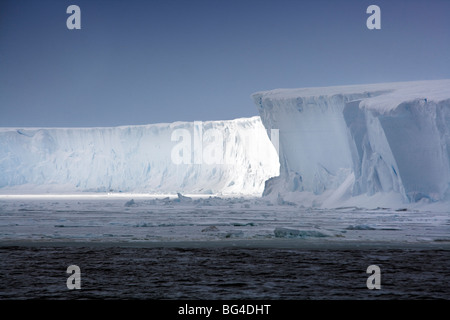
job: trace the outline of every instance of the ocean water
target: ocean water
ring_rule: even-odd
[[[201,241],[220,240],[266,240],[283,238],[302,237],[306,240],[315,238],[327,242],[354,242],[379,241],[387,243],[427,243],[450,244],[450,212],[409,211],[402,208],[381,208],[365,209],[350,207],[327,210],[287,205],[275,206],[262,199],[242,198],[219,198],[215,197],[184,200],[169,197],[159,198],[103,197],[99,196],[85,197],[60,197],[50,196],[42,198],[0,198],[0,241],[23,241],[142,242]]]
[[[353,249],[300,249],[223,247],[209,248],[159,248],[103,246],[74,247],[68,246],[13,246],[0,248],[0,299],[157,299],[220,300],[224,299],[303,300],[390,299],[450,299],[450,288],[447,281],[450,277],[450,250],[372,249],[357,250]],[[69,275],[65,271],[69,265],[78,265],[81,271],[81,290],[69,290],[65,284]],[[381,289],[368,289],[366,283],[369,276],[366,272],[368,265],[379,265],[381,272]]]
[[[414,299],[449,299],[450,257],[450,218],[447,212],[423,212],[384,208],[364,209],[352,207],[333,210],[322,210],[291,205],[273,206],[259,199],[235,199],[207,198],[199,199],[155,198],[67,198],[0,198],[0,299],[192,299],[196,300],[249,299],[279,300]],[[69,275],[66,271],[71,264],[81,268],[81,290],[69,290],[65,284]],[[369,265],[377,265],[381,271],[381,290],[368,290],[366,282],[370,275],[366,271]]]

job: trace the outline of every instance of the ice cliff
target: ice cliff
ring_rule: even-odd
[[[280,89],[252,94],[266,129],[279,129],[280,176],[269,180],[266,184],[264,194],[271,197],[298,199],[305,197],[321,205],[336,203],[355,197],[391,196],[399,198],[404,204],[420,201],[432,202],[450,198],[450,80],[389,83],[378,84],[296,89]]]
[[[366,207],[382,206],[391,200],[401,203],[433,203],[450,201],[450,80],[429,81],[296,89],[280,89],[252,94],[261,116],[227,121],[185,122],[104,128],[0,128],[0,194],[15,193],[120,192],[157,193],[191,193],[245,195],[264,195],[280,204],[295,202],[310,206],[333,207],[359,203]],[[269,139],[272,134],[278,153]]]
[[[179,122],[138,126],[127,126],[104,128],[0,128],[0,194],[13,193],[44,193],[97,192],[184,193],[262,195],[266,179],[279,175],[279,164],[277,154],[267,135],[259,117],[226,121],[192,122]]]

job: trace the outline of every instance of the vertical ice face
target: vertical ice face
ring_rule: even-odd
[[[6,128],[0,129],[0,192],[73,192],[80,191],[103,192],[189,193],[261,194],[266,180],[279,174],[279,164],[276,152],[268,137],[259,117],[227,121],[187,122],[106,128],[46,128],[20,129]]]
[[[438,103],[422,99],[418,99],[402,103],[394,110],[385,115],[379,116],[379,120],[391,149],[393,156],[396,160],[398,169],[402,178],[403,185],[407,198],[411,201],[417,201],[424,197],[436,200],[443,198],[448,189],[450,181],[450,172],[448,152],[448,135],[450,124],[447,120],[450,104]]]
[[[396,160],[392,153],[391,146],[386,137],[378,117],[374,116],[372,111],[368,111],[360,108],[360,99],[346,104],[343,112],[350,136],[350,143],[352,147],[353,169],[355,180],[353,188],[353,195],[365,194],[372,195],[378,192],[398,192],[406,200]]]
[[[397,193],[407,202],[415,202],[424,198],[434,201],[448,198],[450,190],[450,80],[429,81],[334,87],[297,89],[281,89],[264,92],[254,93],[253,98],[259,110],[263,123],[268,129],[275,128],[279,129],[280,141],[280,176],[269,181],[266,185],[265,195],[275,192],[310,191],[317,195],[326,193],[331,194],[352,180],[351,194],[355,196],[366,194],[370,196],[379,193]]]
[[[263,107],[259,103],[262,118],[268,129],[279,129],[279,144],[281,167],[284,175],[294,172],[301,174],[301,187],[297,182],[296,187],[304,191],[309,191],[319,194],[329,187],[333,182],[331,177],[337,176],[342,169],[351,169],[352,161],[345,120],[342,113],[345,103],[343,96],[335,96],[330,99],[323,96],[317,97],[301,97],[294,99],[266,99]]]

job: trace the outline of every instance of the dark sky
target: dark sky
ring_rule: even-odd
[[[45,126],[49,127],[108,126],[180,121],[230,119],[258,115],[250,96],[253,92],[272,89],[450,78],[450,0],[369,0],[312,0],[308,1],[288,0],[85,0],[0,0],[0,127]],[[367,6],[375,4],[381,8],[381,30],[370,30],[366,28]],[[68,30],[66,9],[71,3],[81,7],[81,30]]]

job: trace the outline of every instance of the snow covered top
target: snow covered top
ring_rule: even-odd
[[[442,101],[450,99],[450,79],[443,80],[434,80],[386,83],[359,85],[301,88],[297,89],[278,89],[267,91],[256,92],[251,96],[257,104],[263,100],[284,100],[301,99],[306,103],[318,98],[326,98],[328,99],[332,97],[343,98],[345,102],[356,100],[361,100],[360,107],[375,110],[381,113],[387,112],[392,110],[402,103],[425,98],[427,102],[433,102],[438,103]]]
[[[56,130],[65,131],[75,130],[79,131],[106,130],[110,129],[112,130],[121,129],[125,130],[133,128],[134,129],[138,128],[142,129],[151,128],[157,130],[154,128],[163,129],[168,128],[173,129],[182,128],[186,126],[187,121],[173,121],[175,122],[153,123],[137,125],[124,125],[105,127],[11,127],[0,127],[0,132],[8,132],[18,130],[24,131],[25,130],[35,131],[42,130]],[[226,123],[238,125],[248,125],[249,122],[260,122],[260,116],[254,116],[252,117],[247,117],[237,118],[229,120],[210,120],[204,121],[198,120],[205,126],[209,126],[222,125]]]

